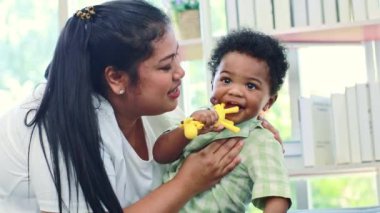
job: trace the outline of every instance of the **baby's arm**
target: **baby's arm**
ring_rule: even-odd
[[[184,148],[188,144],[190,140],[185,137],[184,133],[184,129],[178,127],[173,130],[164,133],[157,139],[155,144],[153,148],[153,155],[156,162],[164,164],[172,162],[178,159]],[[190,116],[196,121],[198,121],[204,124],[203,128],[200,130],[199,134],[203,134],[213,130],[218,130],[221,128],[213,128],[218,119],[218,116],[214,110],[199,110],[195,112]]]
[[[268,197],[264,208],[264,213],[286,213],[289,207],[289,200],[285,198],[281,197]]]

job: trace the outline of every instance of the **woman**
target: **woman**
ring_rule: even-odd
[[[155,212],[177,212],[191,197],[216,183],[239,163],[238,155],[243,143],[236,139],[225,141],[217,141],[198,153],[192,155],[184,164],[180,172],[172,181],[159,186],[163,168],[152,159],[151,149],[157,136],[172,125],[172,115],[153,116],[175,110],[180,93],[179,89],[184,73],[176,57],[178,53],[178,43],[175,38],[168,17],[158,9],[143,1],[112,1],[80,10],[68,20],[59,38],[53,58],[47,71],[47,84],[37,90],[31,99],[3,116],[0,121],[0,212],[145,212],[151,209]]]

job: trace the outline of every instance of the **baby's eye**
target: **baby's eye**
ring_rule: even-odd
[[[225,84],[227,84],[231,83],[231,79],[227,78],[222,78],[221,81]]]
[[[256,84],[252,83],[247,83],[246,85],[249,90],[253,90],[256,89]]]

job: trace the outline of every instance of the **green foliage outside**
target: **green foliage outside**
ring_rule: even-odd
[[[0,16],[0,103],[0,113],[21,99],[33,89],[35,84],[43,80],[43,74],[50,60],[58,33],[58,2],[46,0],[37,1],[27,0],[0,0],[1,15]]]
[[[205,71],[202,60],[198,60],[196,61],[190,61],[182,62],[181,66],[185,69],[185,77],[184,81],[187,81],[183,84],[185,85],[184,91],[186,96],[186,99],[190,100],[190,103],[185,110],[187,114],[199,109],[201,107],[206,107],[210,105],[207,95],[206,89],[212,86],[205,81],[206,77]]]
[[[338,208],[361,207],[378,205],[376,188],[375,181],[375,174],[362,174],[360,175],[356,175],[322,178],[314,178],[310,180],[310,184],[312,195],[312,207],[316,209],[321,208]]]
[[[211,21],[212,35],[214,36],[218,36],[226,34],[227,30],[227,23],[225,11],[226,11],[225,5],[225,1],[215,0],[209,0],[210,4],[210,7],[212,11],[211,17]]]
[[[278,97],[276,101],[266,114],[265,117],[269,122],[279,130],[281,137],[283,141],[288,141],[292,139],[291,124],[290,105],[289,92],[287,80],[286,79],[284,84],[279,92]]]
[[[197,0],[171,0],[170,3],[172,11],[178,13],[183,12],[189,10],[198,10],[199,8],[199,1]]]

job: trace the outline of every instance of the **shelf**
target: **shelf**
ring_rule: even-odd
[[[280,41],[290,43],[347,43],[360,42],[372,40],[380,40],[380,19],[344,24],[340,23],[329,25],[325,25],[309,27],[295,28],[290,29],[283,32],[275,31],[268,33],[278,38]]]
[[[294,169],[290,169],[289,172],[289,176],[292,177],[297,177],[297,178],[313,176],[323,176],[330,175],[345,174],[362,173],[375,172],[379,170],[380,168],[380,162],[369,162],[367,163],[353,164],[333,165],[329,165],[310,168]]]
[[[283,31],[277,31],[267,32],[271,35],[286,43],[359,43],[365,41],[380,40],[380,19],[375,19],[361,22],[349,23],[345,24],[339,23],[331,25],[325,25],[309,27],[295,28]],[[180,49],[179,49],[181,60],[199,60],[203,58],[202,46],[202,42],[201,38],[196,38],[198,39],[183,40],[179,42]]]
[[[181,59],[186,61],[189,60],[198,60],[202,59],[203,54],[202,47],[202,42],[200,38],[196,38],[198,39],[183,40],[179,41],[179,54]]]

